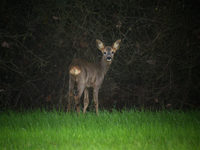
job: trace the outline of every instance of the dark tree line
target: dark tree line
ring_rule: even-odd
[[[26,1],[24,0],[11,2],[6,0],[2,0],[0,6],[0,109],[36,108],[40,107],[51,108],[56,107],[66,108],[66,97],[68,89],[68,67],[72,59],[76,57],[84,58],[91,62],[99,61],[101,54],[96,48],[95,41],[98,38],[105,42],[109,45],[117,39],[121,38],[122,42],[120,50],[117,53],[100,91],[99,99],[100,107],[110,109],[114,107],[116,109],[138,107],[155,109],[166,108],[199,108],[200,90],[200,68],[199,64],[200,56],[200,15],[198,11],[199,2],[192,3],[191,1],[177,0],[164,1],[158,0],[151,1],[137,0],[128,0],[125,2],[121,0],[103,0],[99,1],[89,0],[54,0],[44,1],[34,0]]]

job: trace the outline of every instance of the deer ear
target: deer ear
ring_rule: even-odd
[[[103,42],[99,41],[101,40],[96,39],[96,42],[97,48],[103,52],[104,48],[104,46]]]
[[[114,43],[112,47],[115,53],[119,48],[121,46],[119,44],[121,41],[121,39],[118,40]]]

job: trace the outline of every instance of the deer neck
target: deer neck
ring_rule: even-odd
[[[105,74],[106,74],[110,66],[111,62],[108,62],[102,57],[100,65],[101,70],[105,76]]]

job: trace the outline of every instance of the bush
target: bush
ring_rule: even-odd
[[[96,47],[95,42],[96,38],[100,39],[109,45],[118,38],[122,38],[122,44],[106,77],[100,92],[100,106],[109,109],[113,107],[120,108],[126,107],[165,108],[190,108],[199,107],[199,94],[200,85],[199,79],[200,73],[198,68],[199,56],[199,40],[200,32],[199,23],[200,17],[198,11],[198,4],[193,5],[192,2],[180,1],[137,1],[135,0],[123,2],[121,0],[109,1],[104,0],[100,1],[87,0],[65,1],[64,0],[54,1],[31,1],[11,2],[4,0],[1,5],[1,20],[0,41],[1,45],[0,58],[0,69],[1,73],[0,84],[0,106],[2,109],[11,108],[23,108],[46,107],[50,108],[60,106],[65,108],[66,102],[65,97],[68,87],[68,67],[73,57],[82,57],[91,62],[96,62],[101,56]]]

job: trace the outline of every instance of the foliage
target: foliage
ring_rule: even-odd
[[[98,1],[88,0],[86,1],[82,0],[68,1],[70,0],[30,1],[12,2],[1,0],[0,16],[1,20],[0,27],[0,41],[1,45],[0,56],[0,70],[1,74],[0,83],[0,108],[4,109],[9,108],[51,107],[60,106],[65,107],[66,103],[65,96],[67,92],[68,84],[68,67],[73,57],[82,57],[92,62],[96,62],[101,55],[98,51],[95,44],[95,39],[100,39],[109,44],[120,38],[122,39],[122,44],[106,77],[100,92],[100,106],[106,108],[112,108],[114,105],[116,108],[129,107],[151,107],[156,108],[169,107],[176,108],[191,107],[189,108],[199,107],[199,94],[200,84],[199,60],[200,56],[199,47],[200,30],[199,26],[200,16],[198,12],[198,5],[191,2],[183,1],[145,1],[129,0],[125,2],[121,0],[110,1],[104,0]]]

